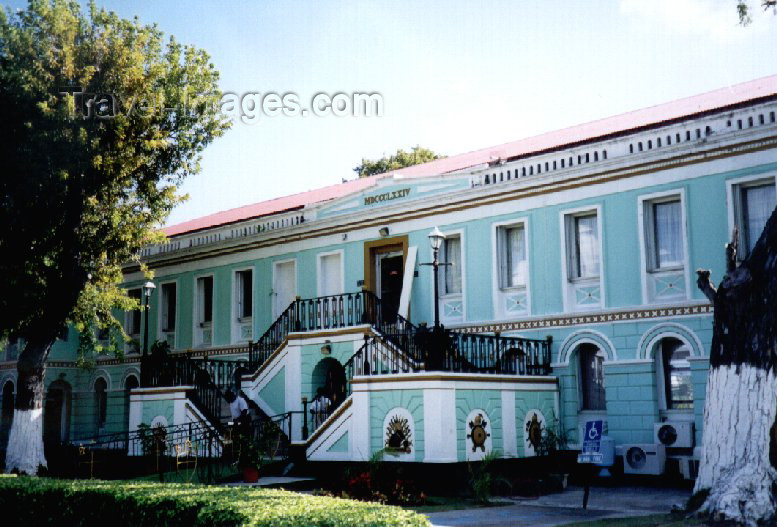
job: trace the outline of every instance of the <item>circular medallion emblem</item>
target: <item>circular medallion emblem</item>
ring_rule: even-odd
[[[482,414],[478,414],[473,420],[469,422],[470,434],[468,434],[468,438],[470,438],[472,443],[472,451],[474,452],[478,449],[485,452],[485,447],[486,439],[491,435],[485,430],[488,424],[486,420],[484,419]]]
[[[536,450],[540,443],[542,436],[542,427],[538,417],[536,413],[534,413],[531,419],[526,423],[527,439],[528,443]]]

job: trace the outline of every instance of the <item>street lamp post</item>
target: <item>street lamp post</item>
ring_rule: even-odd
[[[440,263],[438,259],[439,250],[445,237],[436,226],[433,231],[428,235],[433,253],[433,262],[425,265],[432,265],[434,277],[434,328],[436,329],[440,327],[439,312],[439,282],[438,275]]]
[[[453,265],[446,262],[440,262],[438,257],[440,248],[445,237],[443,233],[436,226],[428,236],[433,253],[433,261],[429,263],[422,263],[421,265],[433,266],[434,290],[434,326],[428,342],[427,340],[427,369],[433,370],[441,368],[443,364],[443,356],[445,344],[444,332],[440,323],[439,310],[439,266]]]
[[[143,289],[145,300],[145,307],[144,305],[145,313],[144,327],[143,350],[143,356],[145,357],[148,352],[148,345],[149,323],[149,302],[151,295],[156,287],[154,283],[149,281],[143,285]]]

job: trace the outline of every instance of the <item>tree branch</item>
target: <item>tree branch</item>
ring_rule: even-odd
[[[727,273],[731,273],[736,269],[737,265],[738,243],[739,242],[738,227],[734,226],[732,233],[732,237],[731,241],[726,246],[726,267]]]
[[[717,292],[714,286],[710,280],[710,270],[699,269],[696,271],[697,275],[697,285],[704,295],[713,303]]]

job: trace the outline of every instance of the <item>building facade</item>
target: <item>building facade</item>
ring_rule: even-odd
[[[288,434],[312,460],[364,460],[381,448],[393,449],[396,461],[453,462],[477,459],[493,450],[508,458],[533,455],[543,425],[568,434],[572,448],[578,448],[586,421],[602,419],[621,453],[636,445],[680,461],[694,458],[694,445],[700,445],[713,307],[695,286],[697,269],[710,269],[716,282],[724,273],[723,248],[737,225],[744,256],[753,245],[777,202],[777,76],[524,140],[205,217],[168,228],[168,243],[143,249],[143,259],[155,273],[148,320],[141,312],[120,314],[134,342],[127,345],[125,358],[100,357],[91,371],[76,367],[77,336],[73,330],[54,346],[47,366],[46,433],[49,439],[74,440],[151,423],[170,425],[212,416],[189,398],[185,382],[146,382],[141,375],[141,344],[147,328],[150,342],[167,341],[175,356],[188,356],[216,378],[219,361],[240,361],[239,387],[268,417],[293,412]],[[447,337],[441,348],[427,345],[434,330],[435,285],[429,234],[436,226],[444,234],[439,253],[438,306]],[[7,346],[0,370],[5,435],[14,390],[17,343]],[[141,298],[145,281],[138,268],[126,267],[125,287]],[[321,388],[335,409],[319,419],[309,408]],[[658,437],[665,423],[672,423],[674,437]]]

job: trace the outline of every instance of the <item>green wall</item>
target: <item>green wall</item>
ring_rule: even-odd
[[[466,448],[472,448],[470,440],[466,437],[470,430],[467,421],[467,417],[471,411],[478,409],[485,411],[490,424],[489,430],[491,434],[492,447],[494,451],[504,452],[502,417],[502,409],[501,390],[456,390],[457,456],[459,461],[466,461]]]
[[[406,390],[398,389],[389,391],[375,392],[370,392],[369,400],[370,410],[370,451],[373,453],[384,448],[385,432],[383,425],[385,418],[392,409],[399,407],[406,409],[413,416],[414,426],[413,449],[415,456],[415,461],[424,461],[424,424],[423,391],[418,389]]]

